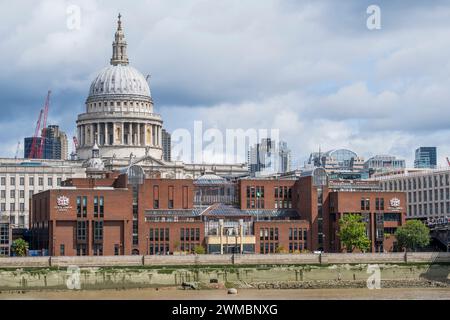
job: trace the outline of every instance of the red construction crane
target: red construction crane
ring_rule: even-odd
[[[36,124],[35,132],[33,137],[29,155],[28,154],[28,158],[37,158],[38,154],[37,155],[38,151],[37,142],[38,136],[40,129],[41,122],[43,111],[41,108],[38,120]]]
[[[43,158],[44,144],[46,135],[47,125],[47,119],[49,107],[50,97],[51,91],[49,90],[46,98],[44,108],[43,115],[43,119],[42,128],[40,145],[38,151],[38,158],[41,159]]]
[[[448,156],[446,159],[449,167],[450,167],[450,161]]]

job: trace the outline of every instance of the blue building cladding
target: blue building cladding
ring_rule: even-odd
[[[415,156],[414,167],[417,168],[436,168],[437,164],[437,148],[435,147],[419,147],[415,152]]]
[[[44,138],[43,151],[42,155],[42,159],[61,159],[61,143],[60,139],[54,138]],[[31,149],[32,147],[33,137],[28,137],[24,139],[24,158],[30,158]],[[41,136],[36,139],[36,149],[40,146],[42,140]],[[38,158],[33,156],[32,158]]]

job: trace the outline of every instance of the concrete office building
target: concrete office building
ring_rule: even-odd
[[[404,170],[397,173],[392,173],[379,176],[373,178],[381,183],[382,189],[386,191],[397,191],[406,193],[408,205],[407,210],[407,218],[414,219],[442,218],[450,214],[450,167],[445,169],[411,170]]]
[[[291,150],[288,148],[287,143],[282,141],[278,142],[269,138],[263,138],[261,142],[251,147],[248,152],[248,166],[249,172],[253,175],[267,175],[279,173],[285,173],[291,171]]]

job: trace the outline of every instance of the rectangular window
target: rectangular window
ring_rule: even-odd
[[[10,197],[11,199],[15,199],[15,190],[10,190]]]
[[[19,206],[19,210],[20,212],[24,212],[25,210],[25,203],[20,203]]]
[[[169,186],[168,189],[168,207],[169,209],[173,209],[174,205],[174,200],[173,202],[174,196],[174,188],[173,186]]]
[[[62,180],[62,178],[57,178],[57,186],[61,186]]]
[[[116,255],[116,256],[120,254],[119,246],[120,245],[116,244],[114,246],[114,255]]]
[[[77,221],[77,241],[86,241],[86,226],[87,222],[85,221]]]
[[[83,217],[87,217],[87,198],[85,195],[83,198],[83,206],[82,211]]]
[[[6,185],[6,177],[1,177],[0,181],[1,179],[1,185],[4,186]]]
[[[169,228],[166,228],[165,231],[165,241],[167,241],[168,243],[169,239]]]
[[[77,252],[77,256],[86,256],[87,253],[86,246],[85,244],[78,244],[76,248]]]
[[[49,177],[51,178],[48,178],[48,186],[53,186],[53,178]]]
[[[34,177],[29,177],[29,184],[30,186],[34,186]]]
[[[180,231],[180,240],[183,241],[185,240],[185,237],[184,228],[181,228]]]
[[[25,184],[25,178],[24,177],[20,177],[19,180],[19,182],[20,186],[24,186]]]
[[[159,209],[159,186],[154,186],[153,189],[153,208],[155,209]]]
[[[196,232],[195,239],[196,241],[200,241],[200,228],[196,228]]]
[[[153,228],[150,228],[149,233],[149,240],[152,241],[154,240],[154,237]]]
[[[81,211],[82,213],[81,204],[81,198],[82,197],[78,196],[76,202],[77,200],[77,217],[81,217]]]
[[[20,190],[19,193],[19,197],[22,199],[26,198],[25,197],[25,191],[24,190]]]
[[[39,177],[38,180],[38,184],[39,186],[43,186],[44,184],[44,178],[43,177]]]
[[[93,255],[96,256],[102,256],[103,254],[103,245],[99,244],[97,244],[93,246]]]
[[[103,239],[103,221],[94,221],[94,241],[102,241]]]
[[[195,229],[193,228],[192,227],[190,231],[191,231],[190,235],[191,233],[191,241],[194,241],[195,239]]]
[[[94,217],[98,217],[98,196],[94,196]]]
[[[60,244],[60,256],[65,256],[65,246],[64,244]]]
[[[10,177],[10,184],[11,186],[15,186],[16,182],[15,177]]]
[[[99,201],[99,209],[100,217],[104,217],[104,197],[102,196],[100,196]]]

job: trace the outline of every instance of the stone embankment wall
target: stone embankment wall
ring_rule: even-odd
[[[41,290],[70,289],[76,287],[75,282],[82,289],[100,289],[113,288],[118,289],[181,286],[186,283],[198,288],[204,288],[230,286],[244,288],[317,288],[366,287],[368,278],[379,272],[382,287],[414,287],[449,286],[450,262],[450,253],[395,253],[393,254],[353,254],[249,255],[238,256],[224,255],[172,256],[129,256],[97,257],[46,257],[4,258],[0,259],[0,290]]]
[[[260,265],[316,265],[339,264],[360,264],[383,263],[405,264],[424,263],[428,264],[439,263],[450,263],[450,253],[434,252],[426,252],[424,253],[382,253],[376,254],[369,253],[363,254],[353,253],[349,254],[341,253],[307,254],[273,254],[261,255],[257,254],[239,255],[179,255],[161,256],[157,255],[149,256],[85,256],[63,257],[22,257],[0,258],[0,268],[18,268],[67,267],[73,265],[81,267],[98,267],[165,266],[187,266],[198,265],[209,266],[218,265],[223,266],[227,265],[231,266]]]

